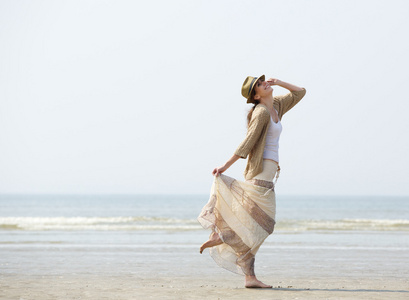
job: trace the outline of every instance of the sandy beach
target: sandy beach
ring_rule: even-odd
[[[78,275],[58,276],[22,276],[3,277],[2,290],[0,294],[1,299],[407,299],[409,291],[405,287],[405,283],[393,280],[376,280],[368,278],[356,279],[339,278],[335,279],[316,278],[300,279],[290,279],[280,278],[281,283],[274,285],[273,289],[264,290],[258,289],[246,289],[239,285],[237,280],[219,275],[199,278],[185,277],[161,277],[141,278],[137,276]]]
[[[409,255],[406,251],[382,249],[367,251],[369,250],[323,249],[276,249],[268,246],[261,249],[256,261],[257,276],[263,281],[272,285],[274,289],[247,289],[243,287],[243,278],[220,268],[212,261],[207,252],[201,256],[193,246],[139,247],[63,247],[58,245],[43,247],[19,247],[11,245],[1,247],[0,299],[407,299],[409,295],[408,271],[404,266],[409,260]]]

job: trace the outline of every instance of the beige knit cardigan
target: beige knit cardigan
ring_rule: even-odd
[[[262,104],[258,104],[254,110],[248,127],[247,133],[245,138],[236,150],[235,154],[243,158],[247,158],[249,156],[246,168],[244,174],[245,180],[250,180],[256,175],[262,172],[263,168],[263,154],[265,145],[268,126],[270,125],[270,114],[266,106]],[[284,95],[274,97],[273,107],[277,110],[279,119],[281,120],[283,115],[293,107],[303,98],[307,91],[304,88],[300,91],[294,91]]]

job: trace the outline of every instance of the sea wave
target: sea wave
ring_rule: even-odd
[[[196,230],[201,228],[195,219],[183,219],[156,217],[4,217],[0,218],[0,230],[31,230],[35,231],[50,230],[104,230],[109,231],[122,230],[126,231],[149,230]]]
[[[50,230],[64,231],[81,230],[121,231],[157,231],[161,230],[174,231],[199,230],[201,227],[196,219],[185,219],[158,217],[146,217],[140,216],[138,217],[0,217],[0,230],[4,231],[11,230],[45,231]],[[278,220],[276,226],[276,231],[299,233],[316,231],[409,231],[409,220],[373,219],[352,219],[330,220],[300,220],[289,219],[285,220]]]
[[[341,219],[339,220],[283,220],[278,222],[276,229],[279,229],[283,231],[299,232],[312,231],[409,231],[409,220],[397,219]]]

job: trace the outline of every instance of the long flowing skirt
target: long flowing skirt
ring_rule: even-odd
[[[254,275],[254,266],[255,256],[263,241],[274,231],[276,206],[275,200],[274,185],[272,182],[258,179],[244,182],[240,181],[222,174],[214,178],[209,201],[204,207],[199,215],[198,220],[205,230],[209,228],[214,232],[218,233],[223,242],[221,245],[210,248],[210,254],[217,264],[222,267],[237,274],[248,275]]]

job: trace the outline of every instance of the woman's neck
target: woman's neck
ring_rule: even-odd
[[[260,103],[266,106],[270,114],[270,115],[275,123],[276,123],[280,120],[279,119],[277,112],[274,108],[273,104],[274,102],[272,94],[271,93],[271,97],[267,97],[260,99]]]
[[[273,103],[273,96],[271,93],[271,96],[261,98],[260,101],[260,103],[264,105],[270,110],[272,110],[274,108],[273,105],[274,101]]]

